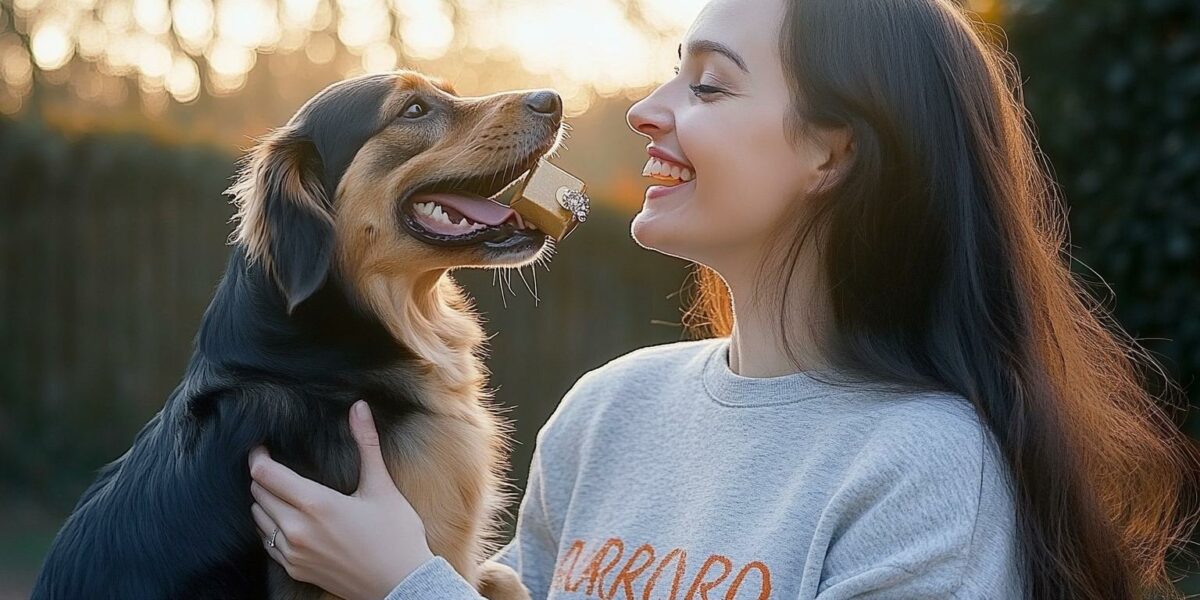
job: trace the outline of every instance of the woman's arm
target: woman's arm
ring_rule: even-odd
[[[362,461],[359,489],[347,496],[303,477],[269,457],[264,447],[250,453],[251,490],[256,502],[251,509],[268,553],[296,580],[312,583],[348,600],[481,600],[479,593],[441,557],[433,555],[428,548],[423,524],[414,509],[396,488],[384,464],[375,427],[366,403],[361,401],[351,408],[350,424]],[[547,525],[540,455],[542,432],[539,436],[525,493],[520,505],[515,537],[491,559],[514,569],[536,599],[546,596],[553,570],[557,544]],[[274,549],[268,544],[275,529],[279,528]]]
[[[938,404],[914,402],[896,408],[893,417],[884,416],[880,432],[858,450],[857,456],[817,526],[818,535],[829,543],[821,560],[806,564],[807,573],[820,585],[802,591],[800,600],[857,600],[901,598],[1023,598],[1018,529],[1003,455],[984,426],[965,408],[941,411]]]

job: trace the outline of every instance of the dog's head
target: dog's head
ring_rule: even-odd
[[[521,220],[511,209],[491,199],[521,177],[559,142],[562,118],[559,95],[547,90],[503,93],[482,97],[459,97],[448,84],[409,71],[365,76],[336,83],[314,96],[282,127],[268,134],[245,159],[237,181],[229,188],[237,206],[235,242],[243,245],[250,261],[260,260],[272,275],[286,299],[289,312],[323,286],[333,272],[359,282],[377,275],[419,276],[458,267],[516,266],[534,260],[546,244],[546,235]]]

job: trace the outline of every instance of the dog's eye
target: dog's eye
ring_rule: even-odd
[[[406,107],[402,114],[404,118],[417,118],[427,114],[428,109],[422,100],[415,100]]]

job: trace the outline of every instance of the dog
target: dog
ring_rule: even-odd
[[[448,273],[455,268],[519,266],[538,259],[552,242],[504,205],[491,201],[559,145],[562,135],[562,99],[549,89],[461,98],[450,84],[409,71],[361,76],[333,84],[308,100],[284,126],[269,133],[246,155],[229,193],[237,206],[230,261],[204,317],[186,373],[162,409],[138,432],[130,450],[100,470],[54,539],[35,585],[32,599],[313,599],[334,597],[311,584],[294,581],[265,552],[250,514],[248,451],[259,443],[296,472],[349,495],[357,487],[359,456],[346,419],[350,405],[362,398],[371,405],[389,474],[423,519],[430,548],[492,600],[526,600],[529,595],[512,569],[483,559],[494,551],[497,513],[510,498],[501,490],[511,431],[492,405],[481,356],[485,336],[470,302]]]

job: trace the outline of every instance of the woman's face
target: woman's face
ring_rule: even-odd
[[[803,139],[791,144],[786,133],[785,120],[792,106],[778,48],[784,5],[782,0],[714,0],[700,13],[683,40],[678,74],[632,107],[627,114],[630,127],[651,139],[644,174],[656,181],[646,192],[643,208],[633,221],[632,235],[641,246],[708,265],[729,278],[729,271],[761,258],[769,235],[793,202],[801,201],[820,176],[821,165],[829,155]]]

